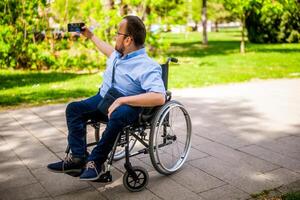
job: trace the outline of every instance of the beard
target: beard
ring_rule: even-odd
[[[115,44],[115,50],[121,54],[121,56],[123,56],[125,48],[124,45],[122,45],[119,47],[118,48]]]

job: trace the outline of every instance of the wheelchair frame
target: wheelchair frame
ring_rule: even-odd
[[[148,173],[144,168],[136,166],[132,166],[129,158],[141,154],[150,154],[151,161],[154,168],[161,174],[168,175],[176,172],[184,164],[189,152],[191,144],[191,127],[192,127],[190,118],[188,113],[182,104],[171,99],[172,97],[171,92],[167,91],[167,94],[166,103],[162,106],[150,108],[144,108],[139,117],[138,122],[131,125],[126,126],[118,135],[111,152],[108,157],[104,173],[100,177],[97,182],[112,182],[112,176],[110,172],[110,168],[113,162],[114,161],[119,160],[125,157],[125,162],[124,166],[126,171],[123,177],[123,185],[130,191],[135,192],[143,190],[148,183],[149,178]],[[170,110],[174,108],[180,109],[186,122],[187,134],[187,139],[184,145],[184,151],[176,163],[176,166],[169,168],[165,166],[158,155],[159,149],[176,142],[177,138],[175,134],[173,135],[167,134],[167,128],[172,129],[169,120]],[[88,143],[86,147],[89,147],[97,144],[100,139],[100,124],[107,124],[107,122],[90,120],[86,125],[90,125],[94,128],[95,142]],[[162,77],[166,90],[168,87],[168,70],[170,62],[177,62],[177,58],[168,58],[167,62],[161,65],[162,69]],[[157,144],[157,141],[155,143],[155,136],[157,138],[159,128],[156,127],[162,127],[163,131],[162,135],[160,135],[163,139],[162,143]],[[135,145],[137,140],[145,147],[133,153],[131,152]],[[115,153],[118,146],[125,147],[116,157]],[[148,144],[146,138],[147,134],[145,131],[150,129],[149,141]],[[70,153],[70,147],[67,145],[66,154]],[[74,176],[78,176],[78,174],[68,174]],[[131,140],[134,143],[130,144]],[[130,137],[135,139],[133,141]]]

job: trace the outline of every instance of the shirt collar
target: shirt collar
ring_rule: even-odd
[[[145,54],[146,52],[145,48],[141,48],[141,49],[134,51],[130,53],[123,57],[121,57],[121,55],[118,51],[117,54],[118,52],[117,57],[118,59],[125,60],[132,58],[139,55]]]

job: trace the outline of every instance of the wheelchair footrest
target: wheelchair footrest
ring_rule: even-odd
[[[93,182],[102,182],[103,183],[112,182],[112,176],[110,172],[111,171],[108,171],[106,172],[100,176],[101,177]]]

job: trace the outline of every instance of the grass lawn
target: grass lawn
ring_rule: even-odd
[[[171,65],[169,79],[169,88],[199,87],[217,84],[248,81],[254,79],[285,78],[300,78],[300,44],[246,44],[246,54],[242,56],[239,52],[239,32],[235,30],[229,30],[209,34],[209,46],[204,48],[201,44],[201,33],[194,33],[180,34],[168,33],[163,35],[164,39],[169,41],[171,44],[169,51],[163,57],[173,56],[179,58],[179,63]],[[71,101],[70,100],[76,98],[83,98],[95,94],[102,79],[100,73],[90,74],[67,73],[53,72],[38,72],[18,71],[0,70],[0,110],[11,108],[46,104]]]
[[[226,83],[249,81],[249,80],[254,79],[287,78],[291,78],[300,77],[300,44],[254,44],[246,43],[246,55],[239,54],[239,32],[235,31],[225,31],[227,32],[213,33],[209,34],[209,46],[204,48],[201,44],[201,38],[199,33],[190,33],[185,36],[181,34],[168,34],[166,38],[172,43],[172,47],[168,55],[174,56],[179,58],[180,64],[171,66],[170,71],[170,87],[195,87]]]

